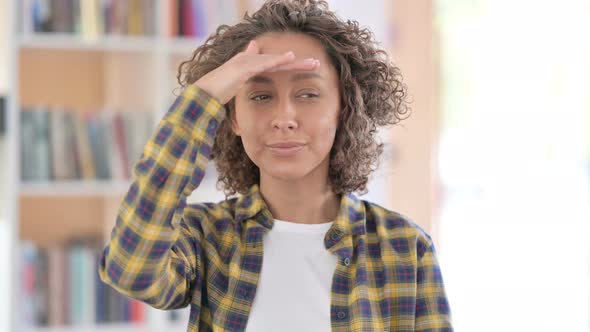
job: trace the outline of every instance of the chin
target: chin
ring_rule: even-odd
[[[305,172],[300,169],[295,170],[291,169],[272,169],[270,170],[265,170],[266,174],[272,177],[273,178],[285,181],[293,181],[298,180],[304,178],[307,173],[308,172]]]
[[[306,167],[302,167],[302,166],[295,163],[290,163],[287,165],[279,165],[275,164],[268,167],[259,167],[261,171],[265,173],[269,176],[273,178],[285,181],[295,181],[303,178],[312,171]]]

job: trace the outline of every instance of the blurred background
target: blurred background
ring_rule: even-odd
[[[457,331],[590,331],[590,0],[419,0],[331,0],[330,5],[342,17],[354,19],[373,30],[378,41],[402,70],[412,101],[412,115],[398,126],[379,132],[387,149],[364,197],[408,216],[433,236]],[[188,320],[186,310],[163,313],[117,295],[96,279],[96,259],[114,223],[118,205],[129,185],[130,171],[145,142],[177,92],[176,69],[218,24],[235,22],[247,10],[251,12],[262,3],[257,0],[0,0],[0,272],[0,331],[184,331]],[[217,201],[224,197],[215,187],[215,171],[211,167],[202,186],[189,198],[193,201]]]

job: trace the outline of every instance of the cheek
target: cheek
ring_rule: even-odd
[[[320,117],[315,118],[311,120],[310,124],[313,129],[315,145],[323,153],[331,149],[333,144],[338,126],[338,113],[334,113],[332,114],[324,114]]]
[[[251,116],[253,112],[249,112],[242,109],[241,112],[236,112],[236,123],[237,127],[236,130],[240,137],[245,150],[247,154],[252,160],[256,159],[256,155],[260,149],[260,133],[262,133],[261,127],[261,121],[254,116]]]
[[[253,131],[253,128],[256,124],[256,120],[251,111],[243,108],[236,107],[235,118],[237,128],[242,136],[248,135],[248,133]]]
[[[263,131],[263,120],[259,118],[253,117],[242,117],[237,119],[237,123],[240,136],[244,139],[250,141],[254,141]]]
[[[338,126],[339,114],[339,110],[332,110],[328,112],[319,112],[315,113],[318,114],[313,120],[317,127],[321,127],[323,132],[324,130],[326,135],[333,134],[336,130]]]

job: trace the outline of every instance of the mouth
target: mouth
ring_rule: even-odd
[[[269,144],[267,147],[271,153],[277,156],[292,156],[296,154],[305,148],[305,144],[298,142],[280,142],[282,143]]]

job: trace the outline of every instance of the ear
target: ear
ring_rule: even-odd
[[[237,122],[236,116],[236,112],[234,111],[230,113],[230,120],[231,128],[233,132],[236,136],[240,136],[240,130],[239,126]]]

